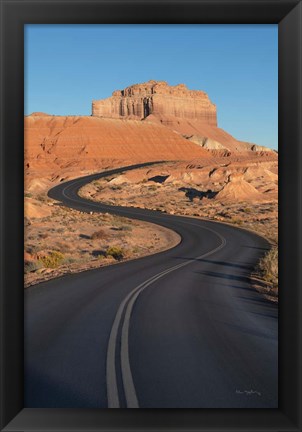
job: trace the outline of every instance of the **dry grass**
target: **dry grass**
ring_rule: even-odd
[[[274,246],[260,261],[258,267],[262,275],[264,280],[276,286],[278,286],[278,249]]]
[[[106,251],[106,256],[113,257],[114,259],[119,261],[122,260],[125,255],[125,252],[123,248],[111,246]]]
[[[99,230],[92,233],[91,235],[91,239],[93,240],[100,239],[104,239],[108,238],[108,237],[105,232],[104,230],[100,229]]]
[[[53,269],[58,267],[64,260],[64,255],[60,252],[56,251],[52,251],[47,254],[48,255],[42,256],[39,260],[39,262],[41,262],[45,268],[49,268]]]
[[[256,275],[260,277],[262,281],[264,281],[266,285],[264,289],[264,293],[270,297],[270,295],[273,299],[278,297],[278,249],[275,245],[270,251],[266,253],[264,257],[260,260],[256,269]]]

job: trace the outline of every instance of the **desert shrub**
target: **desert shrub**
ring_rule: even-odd
[[[259,261],[258,268],[259,271],[264,280],[276,286],[278,285],[278,249],[277,247],[273,247],[270,251],[265,254],[263,258]]]
[[[134,229],[129,225],[125,225],[123,226],[122,227],[122,231],[128,231],[130,232]]]
[[[39,238],[41,239],[45,239],[49,237],[49,234],[47,233],[39,233]]]
[[[60,265],[61,265],[64,260],[64,255],[60,252],[56,251],[52,251],[47,255],[42,257],[38,260],[47,268],[56,268]]]
[[[102,259],[106,257],[107,255],[106,256],[106,251],[104,250],[93,250],[91,253],[93,257]]]
[[[252,212],[252,209],[249,207],[244,207],[243,209],[242,207],[242,211],[245,213],[249,213],[248,214]]]
[[[43,217],[41,220],[43,223],[52,221],[52,217],[50,216],[46,216],[48,217]]]
[[[41,268],[42,267],[42,263],[38,261],[26,261],[24,265],[24,272],[26,273],[33,272]]]
[[[106,256],[110,256],[117,260],[119,260],[123,259],[124,255],[124,250],[122,248],[115,246],[110,246],[106,251]]]
[[[107,236],[104,230],[101,229],[97,231],[96,230],[93,234],[92,232],[91,238],[92,240],[101,239],[105,239]]]
[[[241,219],[234,217],[231,219],[231,222],[238,225],[242,225],[243,223],[243,221]]]
[[[111,226],[111,230],[116,231],[126,231],[130,232],[134,229],[129,225],[114,224],[116,225],[112,227]]]
[[[63,259],[62,264],[71,264],[77,261],[76,260],[76,259],[72,257],[67,257]]]
[[[230,214],[228,212],[224,211],[221,211],[217,213],[217,215],[225,218],[231,218]]]
[[[48,197],[47,196],[43,194],[39,194],[37,197],[37,201],[38,200],[42,202],[46,202],[48,199]]]
[[[32,196],[32,193],[25,193],[24,196],[28,198],[32,198],[33,194]]]
[[[39,252],[40,249],[38,245],[26,244],[26,249],[25,247],[26,252],[32,255]]]
[[[153,191],[155,191],[159,188],[155,185],[150,185],[148,188],[148,190]]]
[[[113,191],[120,190],[122,190],[122,186],[118,185],[112,185],[111,188]]]

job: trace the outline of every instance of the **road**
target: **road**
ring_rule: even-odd
[[[80,198],[76,193],[82,185],[96,178],[133,168],[125,167],[59,184],[49,191],[49,196],[72,208],[87,212],[107,212],[160,224],[179,233],[182,239],[179,245],[167,251],[135,260],[54,279],[27,289],[25,293],[25,407],[105,408],[276,408],[278,404],[278,308],[266,300],[251,286],[249,277],[250,271],[269,246],[265,240],[253,233],[224,224],[192,218],[169,215],[161,212],[105,205]]]

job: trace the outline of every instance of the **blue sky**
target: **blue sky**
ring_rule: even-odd
[[[171,85],[185,83],[189,88],[206,91],[212,101],[217,105],[218,125],[239,139],[271,147],[276,149],[278,141],[278,25],[25,25],[25,115],[38,111],[59,115],[91,115],[91,100],[109,97],[114,90],[121,89],[133,84],[147,81],[151,79],[167,81]]]

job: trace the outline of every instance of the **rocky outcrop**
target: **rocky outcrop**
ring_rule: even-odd
[[[114,91],[110,98],[92,101],[92,116],[105,118],[139,120],[160,124],[183,136],[190,141],[197,144],[211,152],[216,156],[227,156],[241,152],[254,152],[261,156],[275,153],[268,148],[251,143],[239,141],[222,129],[218,127],[217,122],[216,106],[210,100],[205,92],[198,90],[189,90],[183,83],[172,87],[167,82],[150,80],[144,83],[132,85],[122,90]],[[277,159],[277,154],[273,154],[274,158]]]
[[[255,202],[264,199],[262,195],[256,188],[246,181],[244,179],[242,174],[233,174],[229,176],[227,184],[219,191],[215,197],[215,200],[236,202],[247,201],[253,200]]]
[[[190,141],[195,143],[199,145],[204,148],[211,150],[226,150],[226,147],[225,147],[220,143],[207,137],[202,137],[197,135],[185,136],[187,135],[183,136]]]
[[[151,80],[145,83],[133,85],[124,89],[113,92],[112,97],[101,100],[93,101],[92,106],[92,115],[99,117],[137,119],[141,120],[151,115],[158,116],[171,116],[177,118],[191,120],[198,120],[213,126],[217,125],[216,107],[210,100],[205,92],[194,90],[189,90],[183,83],[175,86],[169,86],[167,82],[161,81],[160,82]]]

